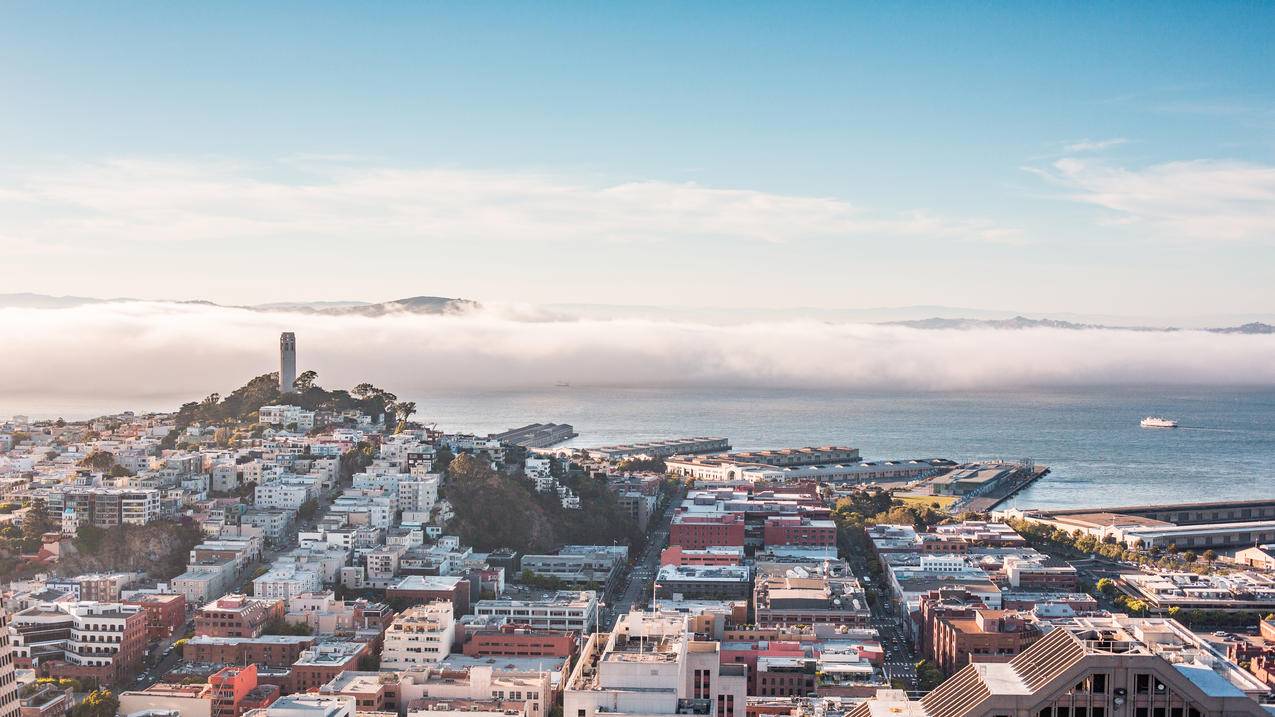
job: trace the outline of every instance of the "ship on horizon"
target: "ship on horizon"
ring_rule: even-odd
[[[1140,426],[1144,428],[1178,428],[1178,423],[1176,420],[1168,419],[1162,417],[1148,416],[1140,421]]]

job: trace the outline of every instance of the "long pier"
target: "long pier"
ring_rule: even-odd
[[[1025,488],[1049,473],[1049,466],[1034,466],[1026,475],[1009,477],[1001,481],[986,493],[953,504],[952,509],[963,511],[977,512],[981,513],[989,511],[1012,497]]]

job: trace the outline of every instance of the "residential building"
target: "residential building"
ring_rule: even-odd
[[[190,638],[183,647],[183,658],[186,662],[218,665],[246,665],[252,663],[279,668],[284,668],[292,666],[304,651],[315,644],[316,638],[312,636],[280,635],[263,635],[255,637],[216,637],[200,635]]]
[[[718,717],[745,717],[747,690],[746,666],[738,664],[722,664],[719,643],[693,640],[684,615],[636,612],[620,616],[612,632],[591,634],[564,689],[564,715],[575,717],[596,717],[600,715],[714,715]]]
[[[737,513],[724,513],[709,515],[693,515],[680,513],[675,514],[670,525],[669,544],[691,549],[702,549],[714,546],[731,546],[742,547],[745,543],[745,532],[744,515]]]
[[[140,665],[147,642],[147,616],[139,606],[115,603],[74,602],[40,603],[13,615],[11,625],[14,653],[21,665],[34,668],[40,675],[59,678],[84,678],[105,685],[114,684],[130,676]]]
[[[262,598],[234,594],[224,596],[202,606],[195,614],[195,635],[214,637],[258,637],[266,624],[273,620],[282,620],[284,616],[284,600],[277,598]]]
[[[354,641],[319,642],[302,652],[292,666],[292,690],[299,692],[317,690],[342,672],[356,670],[360,659],[369,652],[367,643]]]
[[[456,627],[451,604],[448,600],[411,607],[398,614],[385,632],[381,653],[381,669],[410,669],[436,663],[449,655],[456,636]]]

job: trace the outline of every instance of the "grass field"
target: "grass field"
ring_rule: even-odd
[[[945,510],[951,506],[957,499],[952,496],[942,496],[896,493],[892,497],[901,501],[908,506],[931,506],[937,502],[940,508]]]

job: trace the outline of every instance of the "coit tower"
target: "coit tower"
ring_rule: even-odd
[[[280,339],[280,392],[284,394],[295,392],[294,383],[297,377],[296,370],[296,340],[293,332],[282,332]]]

